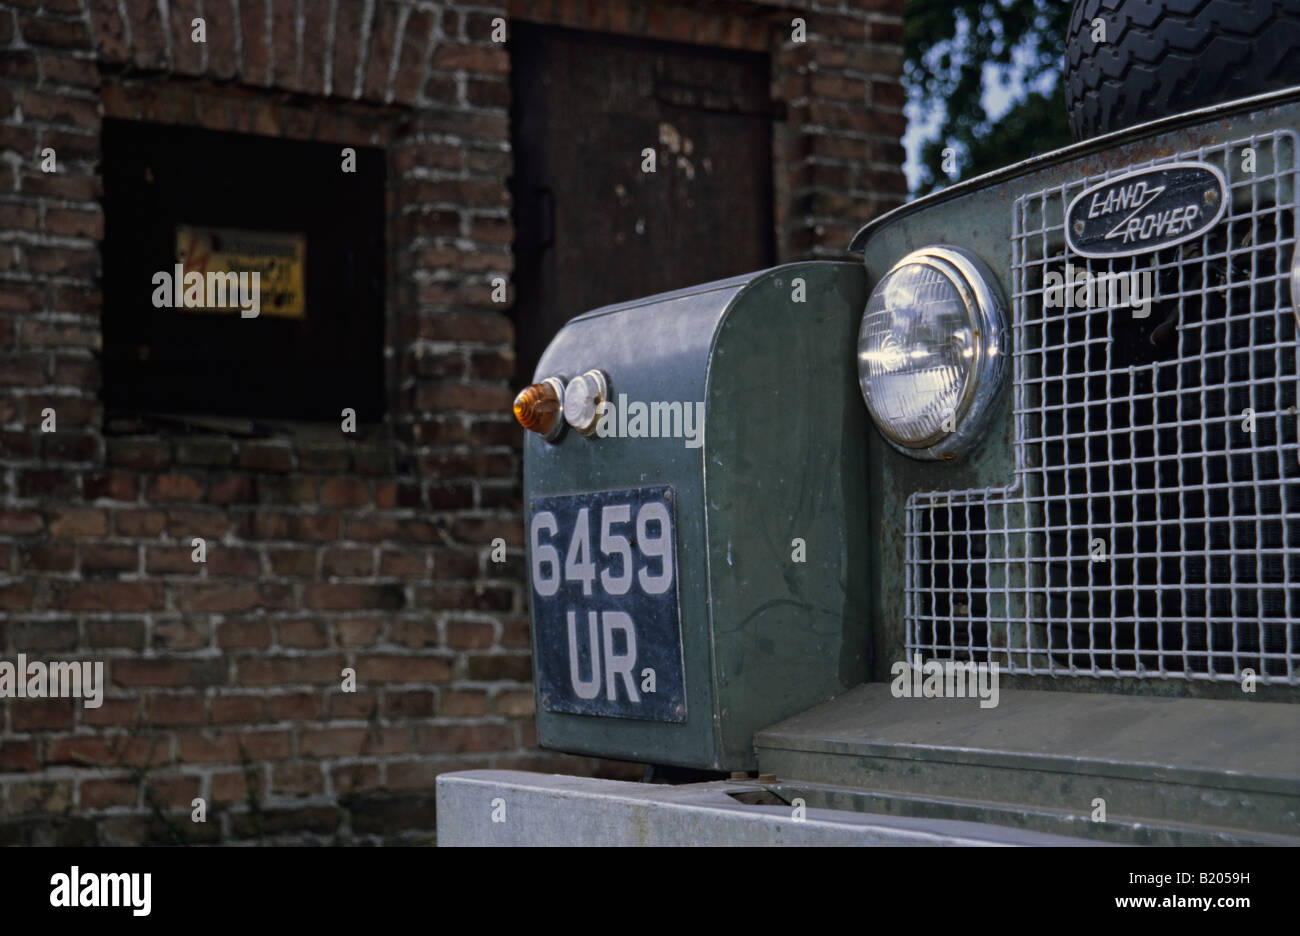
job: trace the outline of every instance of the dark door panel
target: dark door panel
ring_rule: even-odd
[[[568,318],[598,306],[763,268],[773,262],[771,136],[772,112],[767,55],[515,23],[511,34],[515,171],[517,383],[528,382],[542,350]],[[656,172],[642,172],[643,149],[656,150]]]

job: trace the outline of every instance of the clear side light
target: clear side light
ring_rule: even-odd
[[[594,368],[574,378],[567,386],[564,396],[564,417],[568,424],[581,434],[587,437],[593,433],[598,423],[602,404],[608,401],[608,384],[603,372]]]

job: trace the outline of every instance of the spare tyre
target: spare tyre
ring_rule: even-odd
[[[1300,0],[1075,0],[1069,26],[1064,71],[1065,91],[1073,136],[1080,140],[1163,116],[1300,83]],[[1105,28],[1103,41],[1093,41],[1099,25]]]

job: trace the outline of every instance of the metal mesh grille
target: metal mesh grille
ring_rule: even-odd
[[[1014,205],[1012,254],[1015,475],[1008,488],[916,493],[906,502],[908,656],[994,662],[1013,673],[1236,680],[1249,667],[1265,682],[1300,683],[1300,443],[1297,438],[1297,326],[1289,292],[1289,270],[1295,243],[1296,145],[1294,133],[1278,132],[1124,168],[1020,197]],[[1182,160],[1204,161],[1224,170],[1232,196],[1223,221],[1198,239],[1142,257],[1088,261],[1067,251],[1063,228],[1066,205],[1084,188],[1134,169]],[[1155,299],[1145,319],[1107,294],[1090,307],[1046,308],[1044,273],[1064,271],[1067,263],[1092,275],[1152,271]],[[1248,148],[1254,151],[1254,172],[1244,172]]]

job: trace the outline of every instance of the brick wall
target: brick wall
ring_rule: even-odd
[[[505,311],[491,302],[491,279],[511,276],[509,51],[490,40],[493,16],[771,52],[774,96],[789,106],[773,140],[779,258],[837,254],[861,222],[902,200],[901,1],[689,4],[520,0],[508,6],[376,0],[0,0],[0,513],[0,659],[105,660],[109,690],[99,710],[74,701],[0,701],[0,843],[279,840],[428,840],[434,827],[432,793],[437,772],[474,766],[628,774],[629,768],[536,750],[523,574],[519,432],[509,415],[513,331]],[[105,422],[100,393],[100,244],[104,235],[99,130],[104,117],[133,118],[270,136],[383,146],[388,162],[387,417],[353,436],[318,428],[260,440]],[[790,42],[792,17],[807,19],[808,43]],[[188,821],[193,798],[207,800],[208,823]],[[191,562],[192,538],[207,539],[208,562]],[[193,17],[205,18],[207,43],[189,40]],[[509,544],[506,563],[490,561],[494,537]],[[343,668],[356,668],[357,692],[340,690]],[[57,411],[57,432],[40,431],[43,409]],[[45,147],[56,150],[57,173],[40,170]]]

